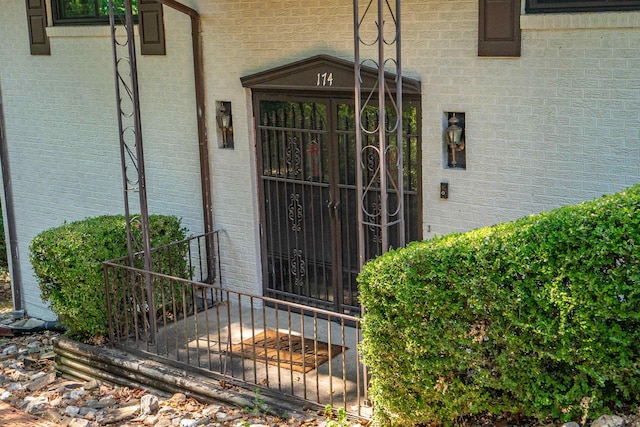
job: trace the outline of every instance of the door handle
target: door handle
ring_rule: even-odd
[[[333,208],[335,209],[334,203],[331,201],[329,201],[327,205],[327,208],[331,210]]]
[[[340,203],[339,201],[333,204],[333,208],[335,212],[338,212],[341,204]]]

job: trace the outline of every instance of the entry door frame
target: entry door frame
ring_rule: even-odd
[[[285,64],[239,78],[242,85],[253,92],[253,113],[259,110],[256,106],[256,100],[264,96],[283,96],[292,99],[303,97],[314,99],[342,99],[354,102],[356,87],[356,68],[358,72],[358,86],[363,94],[376,94],[380,89],[380,79],[384,79],[384,92],[390,94],[402,93],[404,106],[409,98],[415,100],[418,115],[413,122],[414,141],[419,155],[421,148],[421,81],[403,76],[400,80],[396,74],[361,64],[328,55],[321,54]],[[262,166],[260,157],[261,153],[255,152],[256,156],[255,166],[258,189],[258,202],[260,206],[260,251],[263,276],[263,291],[265,295],[273,295],[267,291],[268,271],[265,267],[266,260],[265,231],[266,218],[264,213],[265,197],[260,176]],[[415,239],[422,239],[421,162],[419,158],[415,171],[411,171],[411,178],[416,183],[412,198],[414,208],[411,226],[405,225],[405,231],[410,230]],[[360,308],[352,301],[357,301],[357,285],[353,276],[355,272],[349,265],[349,304],[343,304],[334,297],[336,308],[357,312]],[[258,130],[258,118],[254,116],[254,144],[257,149],[260,136]],[[352,211],[342,207],[343,213]],[[335,147],[337,142],[331,141]]]
[[[339,133],[335,122],[338,104],[345,104],[354,105],[353,94],[333,92],[322,93],[315,91],[293,90],[254,90],[252,100],[255,125],[255,140],[256,176],[258,191],[260,246],[263,294],[274,297],[277,292],[269,288],[269,262],[266,229],[267,225],[266,201],[265,188],[261,176],[263,172],[262,136],[259,130],[260,118],[260,103],[265,100],[291,102],[312,102],[325,104],[327,109],[327,123],[329,159],[330,168],[329,173],[329,204],[341,201],[338,153]],[[335,207],[334,212],[330,215],[331,233],[331,283],[333,295],[333,301],[328,301],[319,307],[336,312],[342,312],[347,306],[344,302],[343,263],[341,254],[342,248],[342,231],[341,216],[338,210],[345,207],[332,205],[324,207],[331,210]],[[418,156],[416,160],[418,217],[419,224],[413,224],[418,230],[417,238],[422,238],[422,229],[421,222],[422,218],[421,163],[421,115],[420,96],[406,96],[407,106],[412,103],[417,110],[417,146]],[[311,297],[300,297],[298,303],[305,304],[304,299],[316,301]],[[299,297],[295,294],[291,294],[292,300]]]

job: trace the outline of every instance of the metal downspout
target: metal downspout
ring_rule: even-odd
[[[212,195],[211,190],[210,156],[207,137],[205,92],[203,50],[201,34],[202,28],[200,14],[195,10],[174,0],[156,0],[164,5],[187,15],[191,18],[194,71],[194,79],[196,102],[200,168],[204,218],[204,229],[206,236],[207,268],[208,277],[211,282],[215,279],[214,244],[212,232],[214,231]]]
[[[17,318],[24,316],[24,309],[22,297],[22,286],[20,270],[18,246],[12,191],[8,152],[8,148],[6,139],[1,89],[0,92],[0,159],[5,199],[4,198],[9,241],[11,257],[11,277],[14,309],[13,316]]]

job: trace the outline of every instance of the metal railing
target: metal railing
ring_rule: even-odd
[[[121,348],[142,351],[171,362],[206,370],[226,382],[260,388],[264,392],[283,394],[322,407],[328,405],[341,406],[352,415],[369,419],[371,415],[367,397],[368,379],[366,368],[361,362],[358,345],[362,337],[360,318],[297,304],[222,288],[217,264],[215,281],[202,273],[210,270],[203,256],[204,235],[152,250],[154,267],[171,265],[170,272],[151,272],[127,265],[127,259],[104,262],[110,341]],[[154,295],[147,295],[145,284],[150,276]],[[216,261],[218,244],[216,232]]]

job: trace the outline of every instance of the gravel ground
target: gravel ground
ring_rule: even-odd
[[[266,414],[258,409],[233,407],[222,404],[203,404],[182,394],[176,394],[170,397],[157,396],[143,390],[116,386],[101,382],[62,378],[56,372],[52,344],[58,334],[48,331],[40,333],[13,337],[0,337],[0,399],[20,411],[63,426],[76,427],[118,426],[126,427],[133,426],[167,427],[171,426],[190,427],[202,426],[257,427],[301,427],[330,425],[322,414],[298,408],[292,408],[291,415],[284,418]],[[0,324],[15,323],[10,315],[10,311],[4,310],[0,315]],[[360,426],[364,424],[344,422],[335,427]]]

